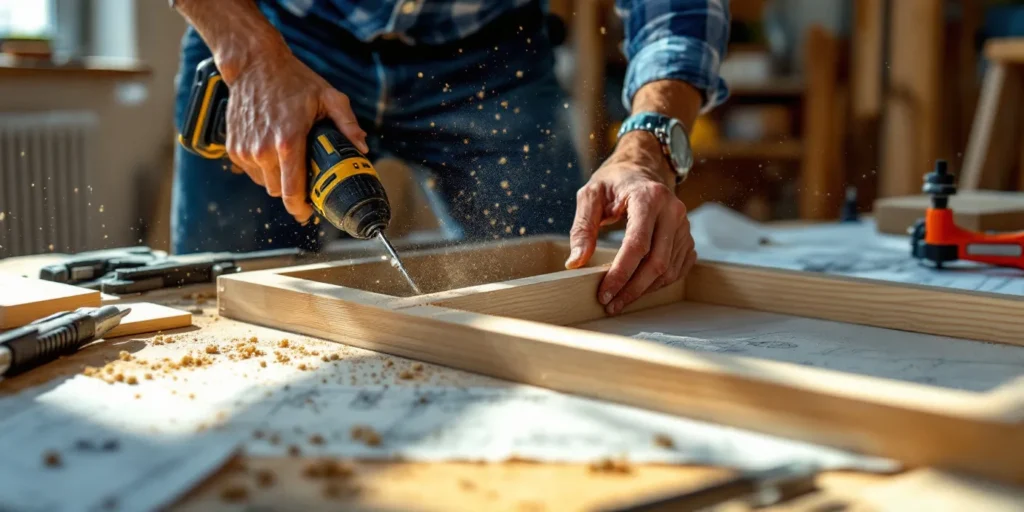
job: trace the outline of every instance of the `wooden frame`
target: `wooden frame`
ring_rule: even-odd
[[[908,465],[945,467],[1024,484],[1024,377],[985,393],[967,392],[753,358],[683,350],[623,336],[602,334],[568,326],[605,317],[595,293],[615,249],[598,249],[592,267],[569,271],[559,270],[568,251],[565,240],[541,237],[511,242],[405,254],[403,258],[413,276],[435,276],[418,283],[428,294],[407,298],[399,277],[380,259],[368,258],[224,276],[218,280],[219,310],[223,316],[542,387],[896,459]],[[1022,345],[1024,299],[734,265],[699,262],[684,283],[668,286],[634,304],[626,312],[687,300],[912,331]]]

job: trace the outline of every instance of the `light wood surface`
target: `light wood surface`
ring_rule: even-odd
[[[1018,64],[1024,64],[1024,38],[998,38],[987,41],[984,50],[985,57],[990,60]]]
[[[948,152],[939,145],[942,117],[941,90],[941,60],[944,38],[944,2],[940,0],[901,0],[890,4],[888,77],[882,166],[880,174],[879,189],[881,197],[909,195],[920,190],[920,175],[929,169],[933,160]]]
[[[1004,485],[949,472],[932,469],[923,469],[907,473],[868,487],[861,492],[858,500],[860,505],[869,507],[879,512],[893,512],[911,510],[926,510],[932,512],[958,512],[970,510],[993,512],[1018,512],[1024,508],[1024,488]]]
[[[64,284],[4,274],[0,276],[0,329],[8,329],[24,325],[36,320],[58,312],[76,309],[80,307],[92,307],[99,306],[101,301],[100,292]]]
[[[1024,446],[1024,428],[982,394],[947,390],[784,363],[713,353],[693,353],[638,340],[511,318],[511,302],[499,316],[456,310],[364,291],[310,282],[287,270],[223,276],[218,282],[220,315],[266,326],[343,342],[356,346],[558,390],[899,459],[911,465],[941,465],[1014,481],[1024,479],[1024,459],[1006,454],[1005,445]],[[1020,344],[1018,323],[1003,317],[1019,310],[1019,300],[928,290],[889,283],[858,281],[728,265],[698,264],[686,286],[687,299],[823,318],[927,332],[944,329],[946,335],[982,334],[982,338]],[[564,301],[596,303],[596,296],[580,296],[574,285],[549,291]],[[585,279],[586,275],[569,274],[568,280]],[[326,323],[316,320],[326,316],[335,320]],[[499,291],[514,294],[514,286]]]
[[[1020,313],[1024,307],[1024,298],[987,293],[945,290],[940,288],[820,275],[773,269],[769,271],[740,265],[698,263],[688,277],[686,299],[693,301],[909,331],[1024,346],[1024,318]]]
[[[123,319],[119,325],[106,334],[106,339],[162,331],[166,331],[192,326],[192,313],[179,309],[152,303],[118,303],[119,305],[131,308],[131,312]]]
[[[836,218],[841,201],[843,173],[839,152],[840,141],[837,119],[843,109],[837,104],[838,90],[838,63],[840,56],[840,45],[836,37],[820,26],[813,26],[808,32],[806,45],[808,86],[803,110],[805,130],[804,139],[805,148],[801,171],[800,196],[800,217],[804,219],[817,219]]]
[[[1021,89],[1024,85],[1024,68],[1019,64],[994,60],[986,71],[964,158],[964,166],[960,181],[960,187],[965,190],[989,189],[1000,190],[1007,187],[1012,168],[1018,162],[1021,139],[1020,113],[1021,101]]]
[[[949,207],[953,210],[955,223],[965,229],[982,232],[993,231],[1011,231],[1024,230],[1024,193],[980,190],[959,191],[949,198]],[[875,203],[873,214],[879,232],[900,235],[905,235],[918,219],[923,218],[926,209],[930,206],[931,198],[926,195],[918,195],[878,199]]]

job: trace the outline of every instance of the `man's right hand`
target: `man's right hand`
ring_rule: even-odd
[[[230,159],[273,197],[282,197],[287,211],[302,223],[308,221],[313,212],[307,201],[306,139],[314,123],[321,118],[331,118],[342,133],[362,152],[367,153],[366,134],[359,126],[346,95],[338,91],[294,56],[279,33],[267,20],[253,0],[177,0],[174,5],[198,31],[213,53],[218,68],[230,90],[227,118],[227,135],[226,148]]]
[[[332,87],[321,77],[289,53],[254,60],[234,76],[224,76],[230,90],[227,118],[228,130],[226,148],[230,159],[256,183],[265,187],[270,196],[282,198],[287,211],[301,223],[307,223],[313,212],[308,202],[306,149],[307,137],[314,123],[321,118],[331,118],[342,133],[364,153],[368,152],[365,132],[359,126],[347,96]]]

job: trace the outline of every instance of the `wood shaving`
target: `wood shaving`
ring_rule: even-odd
[[[368,446],[375,447],[381,445],[381,437],[372,427],[361,425],[353,426],[350,433],[352,439],[363,443]]]
[[[133,376],[128,376],[126,379],[126,383],[130,385],[136,385],[138,384],[138,380],[136,376],[132,375]]]
[[[221,353],[219,349],[216,345],[212,344],[205,346],[205,353],[208,354],[213,354],[211,355],[219,354]]]
[[[322,445],[326,442],[322,435],[318,434],[314,434],[309,437],[309,443],[311,444],[318,445]]]
[[[152,374],[147,372],[147,373],[144,374],[144,379],[147,380],[152,380],[153,378]]]
[[[266,361],[260,361],[260,367],[265,368],[266,368],[267,364]]]
[[[223,501],[237,503],[246,501],[248,498],[248,489],[241,485],[233,485],[223,489],[221,493],[221,497]]]
[[[289,456],[296,457],[300,456],[301,455],[301,451],[299,447],[295,445],[290,445],[288,448],[288,452]]]
[[[595,473],[631,474],[632,470],[631,465],[624,459],[620,459],[604,458],[589,465],[590,472]]]
[[[275,351],[275,355],[276,359],[279,363],[286,363],[290,361],[290,357],[279,351]]]
[[[404,370],[399,374],[399,378],[403,380],[410,380],[415,378],[416,377],[415,373],[410,370]]]
[[[256,472],[255,475],[257,486],[264,489],[273,486],[276,481],[276,476],[271,470],[263,469]]]
[[[290,345],[290,341],[287,339],[283,339],[278,342],[278,347],[283,348],[288,348]]]
[[[128,352],[123,350],[119,352],[119,359],[123,361],[131,361],[132,359],[132,355]]]
[[[424,364],[417,362],[412,365],[412,370],[417,372],[421,372],[424,368]]]
[[[332,353],[330,356],[330,360],[332,361],[336,361],[339,360],[340,357],[338,353]]]
[[[670,436],[663,434],[657,434],[654,438],[654,444],[659,447],[667,449],[671,449],[675,447],[674,441]]]
[[[304,363],[302,363],[298,365],[298,369],[301,371],[307,371],[308,369],[307,365]]]
[[[63,462],[60,453],[55,451],[48,451],[43,454],[43,461],[45,466],[51,468],[57,468],[62,466]]]

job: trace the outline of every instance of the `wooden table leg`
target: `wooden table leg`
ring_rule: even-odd
[[[1021,142],[1018,119],[1021,113],[1020,102],[1020,89],[1023,85],[1020,65],[1003,62],[992,62],[986,72],[966,152],[960,186],[963,190],[990,189],[1003,189],[1010,184],[1010,170],[1020,156],[1019,152],[1014,151],[1014,146]]]

